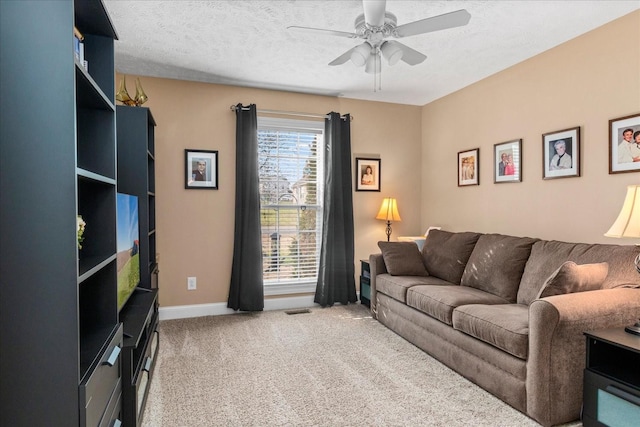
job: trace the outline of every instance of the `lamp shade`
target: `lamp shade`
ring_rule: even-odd
[[[390,66],[394,65],[403,57],[403,52],[400,47],[400,43],[393,41],[385,41],[381,46],[381,50],[382,54],[388,62]]]
[[[371,53],[366,61],[365,68],[365,72],[369,74],[378,74],[381,72],[381,68],[380,53],[376,52]]]
[[[383,202],[377,215],[376,219],[388,221],[402,221],[398,211],[398,207],[397,202],[395,198],[384,198]]]
[[[350,58],[355,65],[359,67],[364,65],[367,61],[371,54],[371,45],[367,42],[365,42],[353,49]]]
[[[627,238],[640,238],[640,185],[631,185],[627,187],[627,193],[621,210],[617,218],[611,227],[604,235],[608,237]]]

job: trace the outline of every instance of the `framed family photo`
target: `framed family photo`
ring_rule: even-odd
[[[615,119],[609,120],[609,174],[632,172],[640,171],[640,113]]]
[[[218,151],[185,149],[185,189],[218,189]]]
[[[381,160],[373,158],[356,158],[356,191],[375,191],[379,192],[381,187],[380,184]]]
[[[478,148],[465,151],[458,152],[458,186],[479,185],[479,148]]]
[[[522,139],[518,139],[516,140],[495,144],[494,145],[494,183],[505,183],[522,182]]]
[[[543,179],[549,179],[573,177],[580,177],[580,126],[568,129],[546,133],[542,135],[543,161]]]

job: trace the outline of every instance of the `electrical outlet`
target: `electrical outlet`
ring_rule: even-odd
[[[197,290],[196,277],[188,277],[187,280],[187,289],[190,290]]]

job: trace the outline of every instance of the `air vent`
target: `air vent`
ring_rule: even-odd
[[[296,309],[294,310],[286,310],[285,313],[289,315],[302,314],[306,313],[310,313],[310,310],[308,309]]]

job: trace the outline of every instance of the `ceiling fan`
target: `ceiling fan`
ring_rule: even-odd
[[[366,40],[344,53],[329,63],[330,66],[340,65],[350,60],[357,66],[365,66],[365,72],[377,75],[381,70],[381,56],[387,60],[389,65],[393,65],[401,60],[410,65],[416,65],[421,63],[426,59],[425,55],[397,41],[387,39],[392,38],[396,39],[466,25],[472,16],[464,9],[412,22],[398,26],[396,16],[386,10],[386,0],[363,0],[363,7],[364,13],[359,15],[355,21],[355,32],[348,32],[297,26],[289,26],[288,29],[349,38],[358,38]]]

